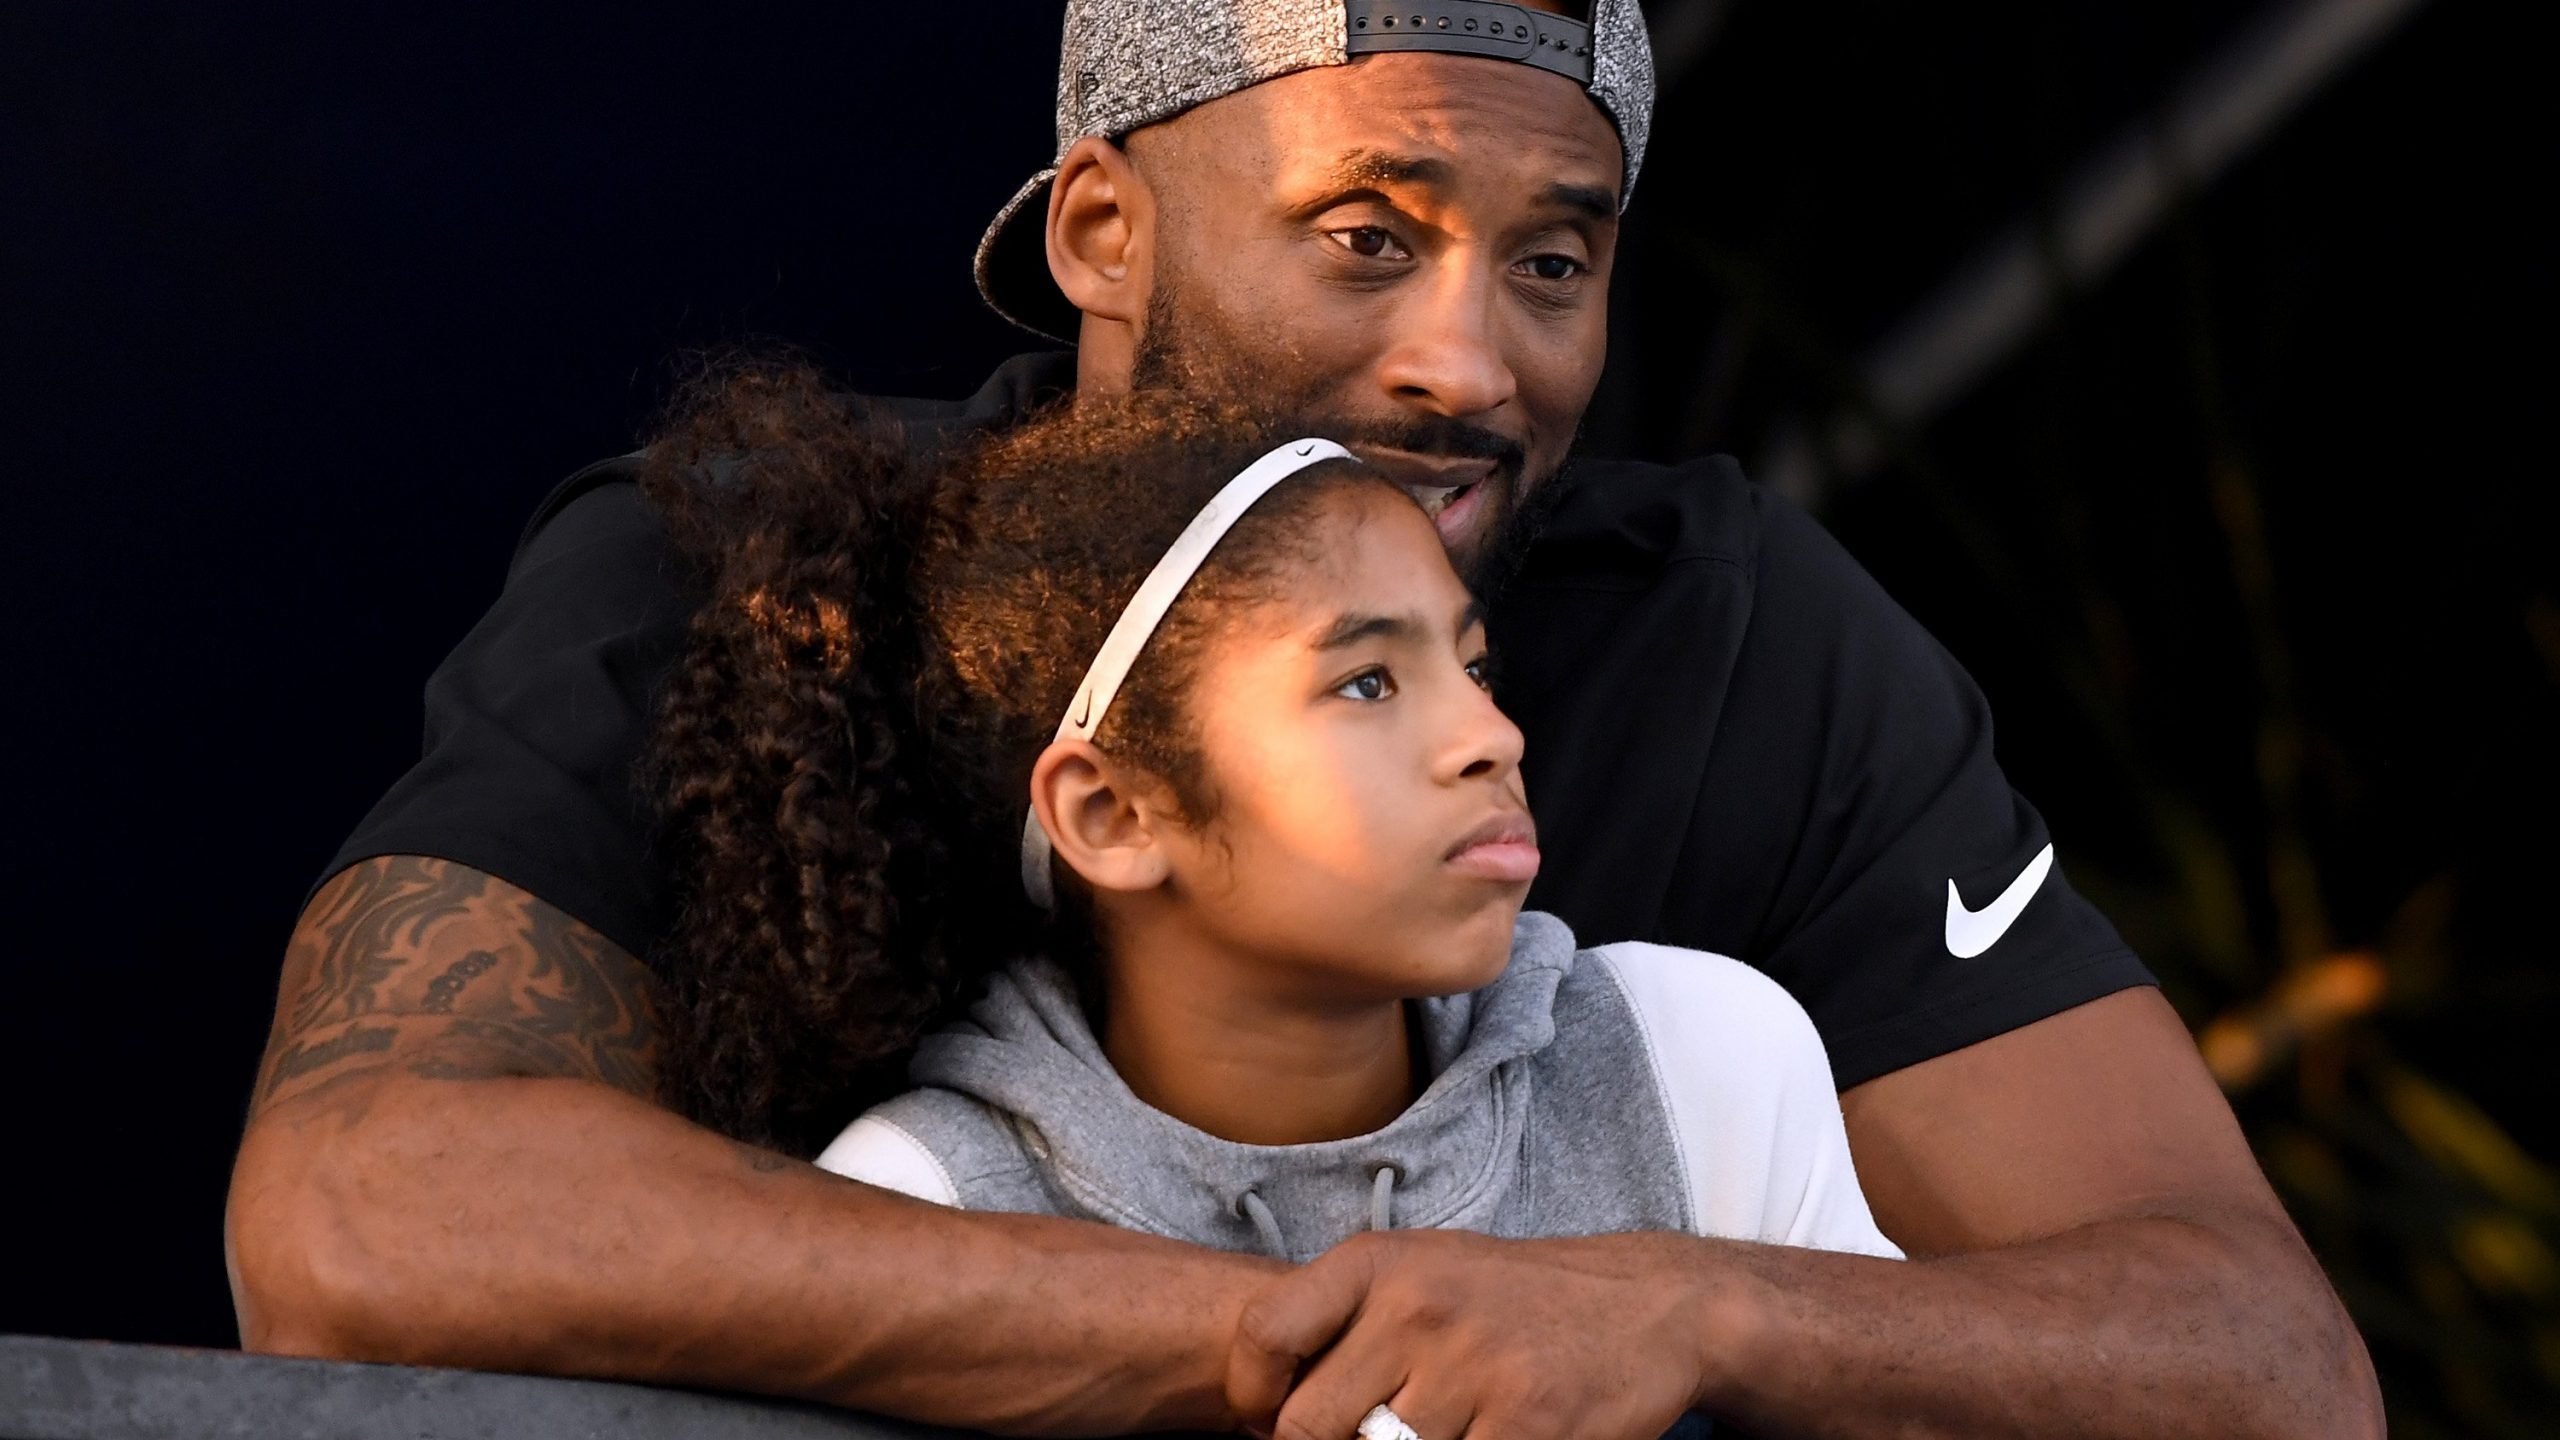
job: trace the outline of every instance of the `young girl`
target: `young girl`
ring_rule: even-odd
[[[1081,403],[942,457],[910,456],[840,417],[806,380],[744,379],[659,447],[652,491],[710,588],[667,702],[657,766],[688,899],[668,950],[675,1100],[730,1134],[796,1149],[834,1172],[953,1206],[1070,1215],[1302,1262],[1366,1227],[1458,1227],[1509,1237],[1663,1229],[1891,1255],[1854,1180],[1830,1070],[1808,1018],[1778,986],[1731,959],[1632,942],[1581,951],[1561,921],[1520,908],[1539,863],[1515,730],[1491,699],[1481,610],[1450,568],[1425,505],[1333,446],[1201,402],[1157,395]],[[844,1121],[887,1088],[912,1045],[911,1089]]]

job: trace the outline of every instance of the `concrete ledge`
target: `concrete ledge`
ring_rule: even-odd
[[[0,1440],[431,1440],[676,1440],[946,1440],[966,1434],[795,1403],[605,1382],[253,1356],[229,1352],[0,1335]]]

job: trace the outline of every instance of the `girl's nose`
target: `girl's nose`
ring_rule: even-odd
[[[1497,707],[1489,693],[1468,683],[1468,710],[1450,754],[1449,772],[1457,779],[1500,778],[1519,767],[1525,748],[1525,739],[1516,725]]]

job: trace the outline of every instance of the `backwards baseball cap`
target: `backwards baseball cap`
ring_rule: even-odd
[[[1056,113],[1057,161],[1083,136],[1118,138],[1196,106],[1279,76],[1387,51],[1425,51],[1509,60],[1565,76],[1581,84],[1619,132],[1625,159],[1621,203],[1631,194],[1645,148],[1655,84],[1651,50],[1637,0],[1590,0],[1588,21],[1492,0],[1071,0],[1065,17]],[[1056,340],[1074,336],[1080,316],[1055,285],[1047,265],[1045,234],[1049,187],[1058,172],[1056,161],[1023,185],[999,213],[978,248],[974,269],[981,294],[996,312],[1021,327]]]

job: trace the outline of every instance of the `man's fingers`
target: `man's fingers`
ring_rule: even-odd
[[[1372,1269],[1363,1246],[1343,1246],[1274,1281],[1252,1299],[1241,1313],[1227,1379],[1228,1402],[1238,1421],[1257,1434],[1271,1436],[1303,1364],[1325,1350],[1349,1326],[1365,1298]]]
[[[1435,1386],[1409,1375],[1404,1384],[1386,1404],[1424,1440],[1463,1440],[1475,1416],[1472,1393],[1445,1386]]]
[[[1400,1346],[1381,1343],[1374,1324],[1364,1329],[1356,1325],[1309,1366],[1286,1396],[1273,1428],[1272,1440],[1353,1440],[1358,1426],[1371,1409],[1403,1391],[1406,1385],[1405,1357]],[[1416,1432],[1431,1440],[1431,1432],[1421,1431]],[[1413,1424],[1413,1416],[1398,1414]]]

